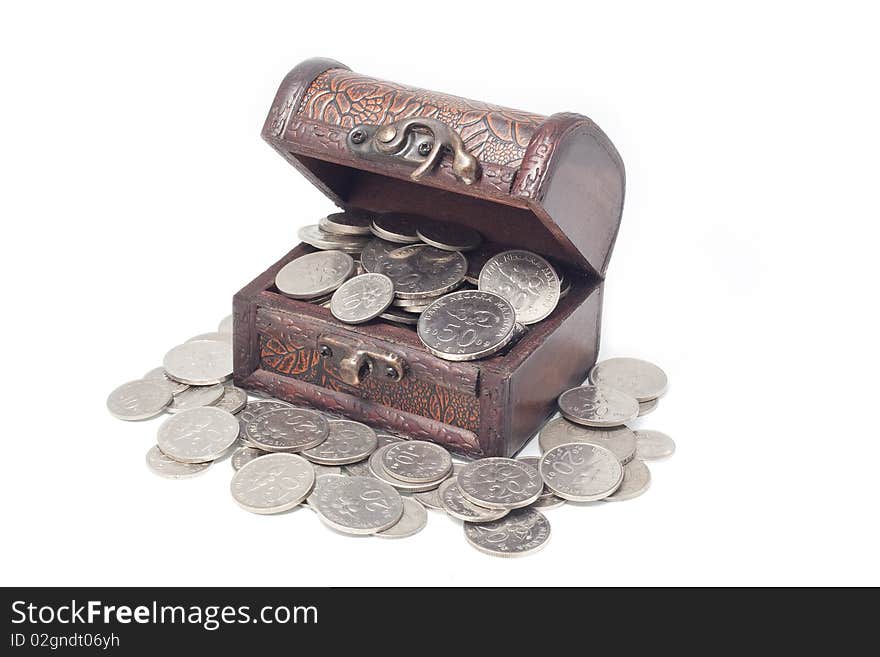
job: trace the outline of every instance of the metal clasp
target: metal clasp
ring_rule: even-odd
[[[325,363],[325,368],[349,385],[357,386],[369,375],[382,377],[386,381],[396,382],[402,380],[406,370],[406,361],[400,356],[390,352],[382,352],[372,349],[361,343],[352,344],[350,340],[331,335],[320,335],[317,342],[317,349]]]
[[[363,124],[350,129],[347,139],[349,149],[354,153],[367,159],[380,160],[392,158],[417,167],[411,174],[412,179],[419,180],[437,165],[445,152],[450,152],[453,158],[452,167],[453,174],[466,185],[471,185],[480,177],[480,163],[466,148],[459,134],[444,123],[435,119],[418,117],[410,117],[387,125],[379,126]]]

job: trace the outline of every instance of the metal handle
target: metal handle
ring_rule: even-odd
[[[405,376],[406,362],[402,357],[396,354],[372,349],[362,344],[331,335],[324,334],[318,337],[317,346],[318,351],[326,362],[325,367],[331,370],[344,382],[353,386],[359,385],[363,379],[374,373],[393,383],[399,381]]]

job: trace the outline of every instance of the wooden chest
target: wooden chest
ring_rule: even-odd
[[[599,343],[604,275],[620,223],[626,181],[622,161],[610,140],[589,118],[570,112],[546,117],[392,83],[357,74],[332,59],[310,59],[293,68],[280,85],[262,131],[265,140],[339,207],[379,213],[404,211],[472,226],[488,241],[530,250],[564,265],[571,278],[571,290],[549,317],[533,326],[519,342],[502,354],[470,362],[450,362],[431,355],[422,345],[413,327],[377,320],[356,327],[338,322],[325,307],[284,297],[274,287],[275,273],[289,261],[315,249],[301,243],[234,296],[234,376],[236,385],[295,403],[329,411],[410,437],[438,442],[451,450],[470,457],[514,455],[555,410],[558,393],[581,383],[596,359]],[[382,125],[405,131],[411,146],[389,155],[363,150]],[[396,364],[397,374],[381,366],[364,370],[356,383],[340,371],[342,357],[355,352]],[[459,138],[467,152],[460,156],[440,145]],[[429,137],[437,152],[417,145]]]

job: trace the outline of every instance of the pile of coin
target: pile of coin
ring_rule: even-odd
[[[394,213],[374,215],[358,211],[334,213],[299,231],[298,238],[320,251],[299,257],[283,267],[276,276],[276,289],[286,296],[328,307],[334,317],[345,323],[358,324],[378,319],[417,327],[418,336],[431,353],[446,360],[465,361],[492,356],[515,344],[526,332],[526,327],[547,318],[572,286],[562,268],[533,253],[484,243],[481,235],[470,227],[408,214]]]

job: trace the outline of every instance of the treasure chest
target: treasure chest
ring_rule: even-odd
[[[599,345],[604,276],[618,230],[624,200],[625,176],[622,161],[611,141],[589,118],[573,112],[542,116],[385,81],[353,72],[341,63],[327,59],[310,59],[295,67],[282,82],[264,123],[262,137],[289,163],[342,210],[379,214],[408,213],[474,227],[487,242],[531,251],[566,269],[571,289],[546,319],[533,325],[511,348],[481,360],[454,362],[438,358],[426,349],[413,327],[378,319],[358,326],[340,323],[326,307],[283,296],[275,286],[275,276],[285,264],[316,249],[301,243],[234,296],[234,379],[237,386],[296,404],[335,413],[405,437],[433,441],[467,457],[515,455],[554,411],[559,393],[582,382],[596,359]]]

